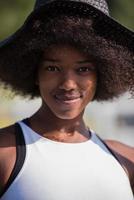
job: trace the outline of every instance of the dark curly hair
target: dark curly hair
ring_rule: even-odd
[[[10,86],[13,91],[17,94],[24,96],[29,96],[30,98],[39,97],[40,95],[38,87],[35,83],[36,83],[36,79],[38,68],[43,58],[43,51],[51,45],[59,44],[67,45],[65,44],[71,45],[77,48],[88,55],[92,55],[96,61],[97,65],[97,73],[98,79],[96,93],[94,99],[98,101],[110,100],[120,95],[124,92],[128,91],[133,94],[134,90],[134,65],[133,52],[124,47],[109,39],[99,35],[96,31],[94,26],[95,22],[94,19],[81,18],[77,16],[74,17],[61,15],[53,17],[39,17],[33,20],[28,23],[26,28],[21,35],[14,44],[10,44],[7,51],[7,48],[0,50],[0,53],[3,57],[3,61],[0,60],[0,79],[6,86]],[[4,51],[6,51],[6,57],[5,55]]]

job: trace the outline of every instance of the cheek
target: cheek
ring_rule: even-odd
[[[51,96],[53,92],[54,92],[56,87],[57,87],[57,82],[54,78],[50,77],[52,78],[42,77],[44,76],[40,77],[38,84],[40,92],[40,95],[43,100],[44,98],[44,101],[48,101],[51,100]]]
[[[39,82],[39,88],[41,96],[42,97],[48,96],[48,95],[52,89],[50,84],[48,82],[44,81],[43,82]]]
[[[49,86],[50,88],[50,83],[49,82],[51,81],[47,81],[49,80],[44,77],[45,76],[40,75],[40,77],[38,79],[38,86],[40,91],[41,97],[44,97],[50,89]]]
[[[44,89],[48,88],[49,90],[49,87],[53,86],[55,84],[55,80],[53,76],[52,75],[48,75],[45,73],[41,71],[40,72],[38,76],[38,83],[40,88]]]
[[[85,87],[86,95],[87,99],[92,100],[95,94],[96,90],[97,82],[96,78],[92,79],[91,79],[86,82]]]
[[[43,70],[40,70],[38,74],[38,81],[40,85],[46,85],[44,84],[49,85],[55,86],[54,85],[58,84],[59,80],[61,80],[60,74],[52,72],[47,72]]]

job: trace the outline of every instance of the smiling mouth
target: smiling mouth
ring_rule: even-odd
[[[59,95],[55,95],[55,99],[59,102],[67,104],[70,104],[78,102],[78,101],[83,97],[79,95],[80,96],[73,96]]]

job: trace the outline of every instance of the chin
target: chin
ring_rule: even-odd
[[[74,113],[67,113],[65,114],[55,114],[57,118],[65,120],[72,120],[80,116],[80,112],[79,114],[77,113],[78,114]]]

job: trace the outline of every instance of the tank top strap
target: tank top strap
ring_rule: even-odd
[[[21,169],[25,160],[26,153],[26,149],[25,142],[21,127],[20,126],[18,123],[15,123],[15,132],[16,148],[16,161],[14,167],[10,176],[7,182],[5,187],[4,188],[4,189],[0,195],[0,199],[3,195],[8,189],[17,176]]]

